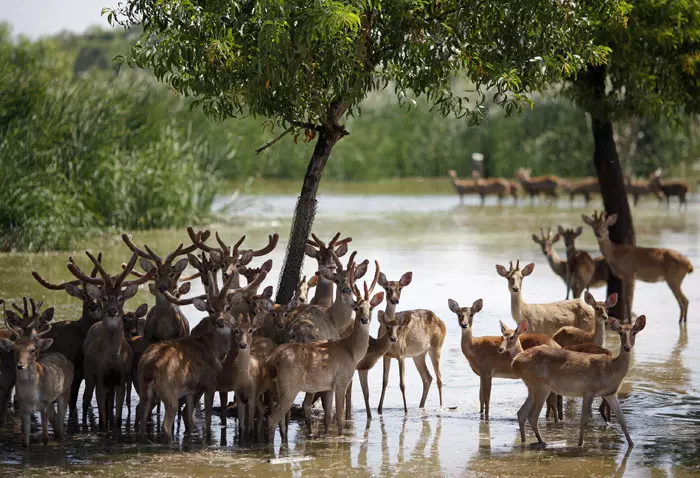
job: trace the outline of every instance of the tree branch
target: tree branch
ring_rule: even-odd
[[[293,130],[292,126],[284,131],[274,139],[270,141],[263,146],[257,149],[256,149],[255,153],[258,154],[277,143],[280,140],[287,134]]]

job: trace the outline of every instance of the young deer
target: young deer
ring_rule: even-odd
[[[14,340],[0,339],[0,348],[7,352],[12,352],[17,371],[16,394],[23,420],[23,445],[28,448],[30,439],[31,417],[37,411],[41,413],[44,445],[48,444],[48,420],[52,421],[55,434],[62,440],[64,436],[64,423],[73,377],[73,365],[64,357],[60,354],[39,354],[47,349],[52,343],[54,339],[40,338],[49,331],[50,327],[38,333],[30,333],[28,337],[24,335],[24,330],[13,327],[6,320],[6,326],[18,337]],[[53,403],[57,403],[58,413],[54,410]]]
[[[574,345],[591,343],[599,347],[603,347],[605,342],[605,325],[608,319],[608,308],[614,307],[617,302],[617,294],[613,293],[604,302],[596,302],[591,293],[585,292],[584,301],[594,309],[596,323],[593,333],[576,327],[568,326],[562,327],[552,336],[553,340],[563,347]]]
[[[508,280],[508,287],[511,297],[511,314],[516,323],[528,320],[529,330],[551,336],[563,326],[570,325],[587,330],[593,330],[595,321],[593,308],[588,305],[581,299],[568,300],[545,304],[526,304],[522,297],[522,279],[533,272],[535,265],[531,262],[520,271],[519,260],[514,268],[511,261],[509,270],[501,265],[496,265],[497,273]]]
[[[173,339],[185,336],[190,333],[189,323],[184,315],[178,307],[167,300],[163,294],[167,291],[174,296],[186,295],[190,289],[190,282],[185,282],[178,287],[178,282],[182,273],[188,265],[188,260],[185,256],[178,261],[174,262],[177,257],[189,254],[197,248],[195,244],[185,247],[181,243],[175,251],[171,252],[164,260],[145,244],[145,251],[136,246],[130,236],[122,233],[122,239],[132,252],[140,257],[140,266],[145,272],[154,271],[154,282],[149,285],[149,290],[155,297],[155,304],[149,310],[144,329],[144,336],[149,342],[154,343],[164,340]],[[131,271],[138,276],[142,275]]]
[[[329,242],[327,245],[312,233],[312,240],[308,240],[304,250],[306,255],[317,260],[318,266],[316,292],[310,303],[310,304],[319,306],[330,307],[333,302],[333,280],[328,278],[329,274],[323,275],[324,270],[328,273],[333,273],[336,263],[334,257],[339,258],[345,255],[348,250],[347,244],[353,240],[349,237],[339,240],[341,234],[339,231]]]
[[[440,406],[442,406],[442,380],[440,368],[440,356],[446,333],[445,323],[432,311],[423,309],[411,310],[396,313],[396,308],[399,302],[402,288],[410,284],[412,277],[412,272],[406,272],[399,281],[388,281],[382,273],[379,277],[379,283],[384,289],[387,295],[386,316],[388,322],[398,321],[401,325],[397,341],[392,344],[387,352],[383,357],[383,375],[382,390],[377,412],[382,413],[384,400],[388,381],[392,358],[398,360],[400,384],[405,412],[407,413],[407,408],[404,373],[405,369],[405,358],[412,358],[421,377],[423,385],[423,390],[419,407],[423,408],[425,404],[432,379],[426,363],[426,355],[430,356],[436,377]],[[379,335],[385,331],[380,324]]]
[[[67,265],[73,275],[86,284],[86,291],[100,306],[103,312],[102,320],[92,326],[88,334],[92,339],[84,341],[83,350],[85,359],[84,368],[87,392],[95,388],[99,413],[99,424],[102,429],[112,423],[116,397],[116,415],[117,427],[121,423],[122,413],[126,390],[126,384],[130,377],[132,354],[123,327],[123,308],[126,301],[137,293],[139,284],[147,282],[154,274],[154,270],[133,281],[125,281],[139,257],[135,253],[120,276],[111,277],[92,254],[86,253],[100,273],[101,279],[85,275],[73,262]],[[85,417],[90,403],[84,400],[83,411]]]
[[[634,345],[637,333],[644,329],[647,317],[640,315],[633,325],[620,325],[616,319],[610,318],[608,323],[612,329],[620,335],[621,345],[619,356],[613,358],[600,354],[586,354],[548,347],[536,347],[520,353],[513,359],[512,366],[516,374],[524,381],[528,388],[528,397],[518,412],[521,440],[525,443],[525,421],[529,422],[540,444],[545,444],[539,432],[538,418],[545,399],[552,391],[564,396],[583,397],[580,431],[578,445],[583,446],[583,436],[593,398],[597,396],[604,397],[621,426],[629,445],[633,443],[628,431],[625,418],[620,408],[617,395],[618,388],[629,370],[630,360],[630,352]]]
[[[583,291],[588,289],[593,277],[595,270],[595,264],[593,258],[585,251],[577,250],[575,246],[575,240],[582,232],[583,228],[580,226],[575,229],[565,229],[558,225],[558,233],[563,237],[566,248],[567,258],[567,290],[566,299],[569,300],[569,292],[572,292],[573,298],[578,299]]]
[[[553,246],[561,238],[560,233],[553,236],[549,227],[546,236],[542,228],[540,228],[540,238],[536,234],[532,234],[532,238],[535,243],[539,244],[553,272],[557,275],[567,284],[567,261],[559,257]],[[567,288],[567,295],[568,293],[568,286]]]
[[[493,378],[517,379],[511,369],[510,358],[503,354],[499,349],[502,337],[492,336],[473,337],[473,321],[475,314],[482,310],[484,300],[480,299],[473,302],[472,307],[461,307],[454,299],[448,299],[449,309],[457,315],[459,325],[462,329],[461,348],[464,355],[474,373],[480,377],[480,389],[479,393],[480,413],[487,421],[489,417],[491,387]],[[548,337],[540,334],[528,334],[523,337],[524,346],[529,348],[539,345],[559,346]],[[556,412],[553,417],[558,421]],[[556,402],[551,403],[554,407]]]
[[[631,318],[635,279],[647,282],[657,282],[663,280],[669,285],[680,307],[680,315],[679,322],[687,321],[687,315],[689,302],[681,289],[682,282],[686,275],[693,272],[693,266],[689,259],[677,251],[669,249],[657,248],[647,248],[626,244],[614,244],[609,237],[608,227],[613,225],[617,219],[617,214],[606,215],[604,211],[598,215],[595,211],[592,218],[582,214],[583,221],[593,229],[599,244],[600,249],[608,264],[612,273],[622,281],[623,295],[626,299],[626,317]]]
[[[74,374],[69,405],[72,413],[76,411],[80,386],[84,378],[84,361],[83,344],[90,328],[102,319],[103,311],[96,300],[87,293],[87,284],[77,280],[57,284],[51,283],[42,278],[37,272],[33,270],[32,275],[42,286],[50,290],[64,290],[70,295],[82,301],[82,312],[79,319],[54,322],[47,338],[54,339],[52,345],[47,349],[47,353],[59,353],[65,356],[74,366]],[[89,277],[97,277],[97,267],[93,267]],[[99,263],[102,259],[101,252],[97,258]],[[71,257],[69,261],[75,263]]]
[[[142,438],[145,434],[147,419],[151,412],[156,395],[165,404],[165,415],[163,423],[163,432],[166,442],[172,442],[174,418],[179,408],[179,400],[184,397],[187,404],[187,411],[184,415],[187,429],[191,431],[194,427],[194,403],[203,392],[205,396],[205,429],[207,436],[211,431],[211,415],[215,390],[222,365],[230,350],[232,320],[227,294],[235,279],[235,275],[230,275],[219,291],[214,275],[209,271],[207,294],[187,299],[172,298],[179,305],[193,304],[198,310],[209,313],[203,320],[211,324],[201,335],[192,335],[176,340],[163,341],[152,345],[143,353],[138,368],[138,390],[141,398],[138,408],[141,415],[139,433]]]
[[[567,185],[566,181],[558,177],[553,175],[538,177],[530,177],[531,169],[521,168],[516,171],[516,176],[525,192],[530,195],[532,201],[534,201],[535,196],[542,194],[551,198],[552,200],[558,198],[557,189],[559,186],[563,187]]]
[[[383,291],[371,296],[375,282],[368,288],[365,281],[363,298],[353,287],[357,300],[353,307],[356,317],[351,335],[342,339],[308,344],[292,343],[282,345],[275,350],[265,364],[265,376],[275,402],[269,416],[269,433],[270,443],[274,438],[275,428],[279,423],[283,440],[286,440],[286,431],[281,423],[298,393],[303,391],[309,394],[321,392],[325,411],[324,422],[327,431],[330,424],[331,416],[330,404],[334,396],[336,403],[336,418],[339,435],[342,435],[344,403],[346,392],[358,364],[365,356],[369,343],[369,330],[372,311],[384,298]],[[306,419],[310,422],[310,400],[304,400]],[[380,265],[375,261],[378,270]]]

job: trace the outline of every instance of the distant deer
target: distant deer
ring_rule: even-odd
[[[652,194],[656,196],[659,201],[661,200],[661,194],[657,191],[652,191],[649,181],[645,180],[640,180],[632,179],[631,175],[625,178],[625,189],[626,193],[632,195],[634,207],[638,205],[639,200],[642,196],[646,196]]]
[[[536,234],[532,234],[532,238],[535,243],[539,244],[553,272],[563,280],[566,285],[567,283],[567,260],[559,257],[553,246],[561,238],[560,233],[553,236],[549,227],[546,236],[542,228],[540,228],[540,234],[539,238]],[[567,299],[568,297],[568,286],[567,288]]]
[[[558,177],[553,175],[538,177],[531,177],[531,170],[528,168],[519,168],[516,173],[516,177],[520,182],[523,189],[531,198],[534,201],[535,196],[542,194],[549,197],[553,200],[558,198],[557,188],[566,186],[568,182]]]
[[[582,225],[574,229],[568,229],[558,226],[558,233],[563,237],[566,248],[567,258],[567,290],[566,299],[569,300],[569,292],[571,291],[574,298],[579,298],[584,290],[588,290],[595,271],[595,264],[593,259],[588,252],[576,249],[575,244],[575,240],[583,231]]]
[[[92,254],[85,252],[98,270],[100,278],[92,277],[84,273],[73,263],[68,263],[68,268],[74,276],[85,283],[87,293],[98,302],[103,311],[102,320],[92,326],[88,334],[93,336],[83,344],[86,390],[95,389],[99,414],[99,426],[104,428],[112,424],[115,404],[117,427],[121,422],[127,382],[130,378],[132,355],[123,327],[124,303],[138,292],[138,285],[152,279],[155,269],[132,281],[125,280],[135,265],[138,257],[135,253],[120,275],[111,277]],[[90,404],[84,401],[83,412],[85,417]]]
[[[384,293],[380,292],[372,296],[374,282],[370,288],[365,282],[363,297],[352,287],[357,299],[353,307],[356,316],[351,335],[341,339],[308,344],[292,343],[282,345],[276,349],[268,359],[265,366],[265,374],[275,403],[269,415],[269,439],[273,441],[276,426],[282,421],[298,393],[303,391],[308,394],[321,392],[325,410],[324,423],[327,431],[331,418],[330,404],[333,397],[336,403],[336,418],[339,435],[342,435],[344,404],[347,389],[351,381],[358,363],[365,357],[369,343],[369,329],[372,310],[383,301]],[[305,400],[305,413],[308,422],[311,418],[307,400]],[[282,438],[286,440],[286,430],[284,426],[280,426]],[[375,262],[378,270],[380,265]]]
[[[501,178],[486,178],[488,179],[477,178],[475,181],[475,188],[477,193],[480,197],[482,206],[484,205],[486,196],[490,195],[494,195],[498,197],[498,203],[501,204],[503,198],[511,193],[511,185],[508,180]]]
[[[62,440],[64,436],[64,423],[73,377],[73,365],[61,354],[39,354],[50,346],[54,339],[41,338],[50,330],[50,324],[42,332],[34,333],[24,336],[24,331],[14,327],[6,321],[6,325],[17,337],[13,340],[0,338],[0,348],[13,355],[17,371],[17,386],[16,394],[23,420],[23,445],[28,448],[30,441],[31,417],[36,411],[41,413],[43,436],[43,444],[48,444],[48,423],[49,419],[53,422],[54,432]],[[58,412],[54,408],[54,403],[57,404]]]
[[[473,337],[473,320],[475,315],[482,310],[484,300],[478,299],[469,307],[460,307],[456,300],[448,299],[449,309],[457,315],[458,323],[462,329],[461,346],[462,351],[472,370],[480,379],[479,399],[480,403],[480,414],[485,420],[489,420],[491,387],[493,378],[504,378],[513,379],[517,378],[511,369],[511,359],[500,351],[501,337],[491,336]],[[548,345],[554,347],[560,347],[550,338],[540,334],[528,334],[523,337],[524,346],[528,348],[540,345]],[[551,403],[552,407],[556,407],[556,400],[553,395]],[[555,412],[554,419],[558,422],[558,417]]]
[[[586,206],[589,204],[592,194],[599,194],[601,190],[597,178],[587,177],[578,182],[569,184],[564,188],[568,191],[570,198],[570,203],[574,201],[576,195],[580,195],[584,198]]]
[[[679,199],[679,209],[681,209],[685,204],[687,208],[686,196],[690,188],[689,183],[683,180],[669,181],[662,181],[663,171],[659,169],[650,175],[649,186],[650,191],[656,193],[660,201],[661,199],[660,192],[666,198],[667,208],[670,207],[670,198],[676,195]]]
[[[508,280],[508,287],[511,297],[511,314],[516,323],[528,321],[530,331],[540,333],[551,336],[562,327],[568,325],[576,326],[585,330],[593,330],[595,323],[594,310],[581,299],[568,300],[544,304],[526,304],[522,297],[522,280],[533,272],[535,266],[532,262],[520,270],[519,259],[514,268],[511,261],[509,270],[501,265],[496,265],[497,273]]]
[[[419,407],[424,407],[432,380],[426,362],[426,355],[430,356],[436,377],[440,406],[442,406],[442,380],[440,368],[440,356],[446,333],[445,323],[434,312],[425,309],[409,310],[396,313],[396,308],[400,299],[401,290],[411,282],[413,273],[407,272],[397,281],[388,281],[383,273],[379,275],[379,285],[383,287],[387,295],[386,318],[387,323],[397,320],[401,327],[398,334],[398,340],[393,343],[383,358],[383,372],[382,391],[378,408],[378,414],[382,413],[392,358],[399,362],[399,372],[400,384],[405,412],[407,413],[407,405],[405,393],[405,358],[412,358],[421,377],[423,389]],[[379,335],[385,331],[380,324]]]
[[[451,179],[452,184],[455,190],[460,198],[460,203],[463,203],[464,195],[469,194],[473,194],[478,192],[478,188],[475,179],[468,180],[466,179],[459,179],[455,170],[450,169],[447,173]]]
[[[339,239],[341,234],[339,231],[328,243],[327,245],[312,233],[312,239],[307,241],[305,248],[305,254],[309,257],[316,259],[318,266],[316,289],[314,296],[309,303],[315,305],[329,307],[333,304],[333,284],[332,279],[328,279],[322,272],[333,273],[336,266],[336,262],[334,256],[339,258],[345,255],[348,250],[347,244],[351,242],[352,238],[348,237],[343,239]]]
[[[634,346],[637,333],[644,329],[647,317],[640,315],[633,325],[622,325],[614,318],[609,319],[610,328],[621,336],[620,354],[615,359],[602,354],[586,354],[548,347],[536,347],[525,351],[515,356],[512,363],[513,370],[524,381],[528,388],[528,397],[518,412],[521,440],[525,443],[525,421],[529,422],[540,444],[545,444],[538,429],[538,418],[545,400],[552,391],[565,396],[583,397],[580,431],[578,445],[583,446],[584,430],[588,420],[589,411],[594,397],[601,396],[606,400],[621,426],[629,445],[633,445],[624,416],[618,402],[617,391],[622,381],[628,372],[630,363],[630,352]]]
[[[681,289],[681,285],[686,275],[693,272],[693,266],[687,257],[675,250],[659,248],[647,248],[626,244],[614,244],[609,237],[608,227],[613,225],[617,219],[617,214],[607,215],[604,211],[598,215],[595,211],[592,218],[582,214],[583,221],[591,227],[598,241],[600,249],[608,264],[612,273],[622,281],[623,291],[627,306],[626,317],[631,317],[635,279],[647,282],[657,282],[663,280],[669,285],[680,307],[680,317],[679,322],[687,321],[687,314],[689,302]]]

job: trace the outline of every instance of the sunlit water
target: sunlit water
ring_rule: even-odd
[[[425,409],[418,409],[422,383],[410,359],[407,363],[408,414],[404,415],[398,383],[398,366],[393,361],[384,415],[375,413],[381,386],[381,363],[369,373],[374,419],[367,421],[358,382],[353,388],[354,419],[342,437],[308,438],[301,422],[292,422],[289,446],[271,446],[240,446],[230,418],[228,430],[220,428],[215,414],[213,440],[206,444],[200,435],[186,436],[177,428],[177,445],[161,445],[156,433],[147,444],[136,442],[131,422],[117,432],[97,432],[94,414],[90,423],[70,422],[68,441],[41,446],[36,423],[31,447],[27,452],[20,447],[18,419],[0,429],[0,473],[11,475],[105,474],[109,476],[216,476],[244,473],[249,476],[414,475],[419,476],[464,475],[540,476],[683,475],[700,472],[700,353],[695,345],[700,341],[700,273],[688,275],[682,287],[691,302],[687,331],[678,329],[678,307],[667,285],[638,283],[634,311],[648,315],[647,327],[637,338],[632,369],[621,388],[622,405],[636,446],[629,451],[617,423],[607,429],[596,415],[586,432],[586,444],[581,450],[576,446],[580,402],[568,400],[563,423],[554,425],[541,417],[541,430],[550,447],[542,451],[520,444],[516,413],[526,396],[525,386],[516,380],[494,379],[490,422],[479,420],[478,377],[473,374],[460,350],[461,329],[447,306],[448,297],[466,305],[480,297],[484,299],[484,311],[475,317],[475,335],[498,335],[498,318],[512,323],[506,281],[496,274],[494,265],[516,259],[537,264],[534,273],[523,282],[526,302],[547,302],[562,299],[566,290],[529,236],[542,226],[579,225],[581,213],[594,210],[563,200],[551,207],[545,203],[496,206],[491,200],[483,209],[472,200],[462,207],[455,196],[360,196],[322,195],[314,230],[322,238],[330,238],[337,230],[353,237],[352,248],[362,257],[377,259],[390,280],[411,269],[414,273],[413,283],[404,291],[399,309],[432,308],[448,325],[441,363],[445,402],[440,409],[434,382]],[[28,294],[57,307],[57,320],[78,317],[80,304],[63,293],[44,290],[28,274],[34,268],[51,281],[67,279],[66,253],[0,255],[0,296],[12,300]],[[687,211],[669,210],[646,202],[634,211],[639,244],[679,249],[700,268],[700,206],[694,197]],[[245,232],[250,247],[262,247],[267,234],[277,230],[286,239],[295,199],[292,195],[240,197],[230,222],[213,226],[232,242]],[[97,239],[84,246],[106,252],[107,270],[115,270],[130,254],[117,235]],[[135,234],[135,239],[165,253],[187,238],[182,230]],[[275,285],[285,246],[282,242],[272,255],[276,268],[266,284]],[[591,231],[587,226],[578,246],[599,253]],[[133,309],[151,298],[143,291],[127,305]],[[185,310],[193,325],[202,315],[188,306]],[[617,354],[619,340],[609,333],[608,344]],[[305,272],[312,274],[315,263],[306,262]],[[193,294],[202,293],[199,284],[193,284]],[[528,444],[535,440],[528,426]],[[82,253],[72,254],[86,265]],[[603,288],[593,291],[602,300]],[[216,207],[228,201],[222,196]],[[374,316],[373,335],[378,327]]]

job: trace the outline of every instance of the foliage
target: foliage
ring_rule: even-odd
[[[55,45],[49,42],[28,43],[24,41],[13,44],[6,28],[0,41],[0,123],[0,250],[21,250],[66,249],[79,234],[108,227],[132,229],[178,226],[208,218],[216,186],[213,170],[216,162],[206,142],[190,139],[182,128],[177,128],[164,106],[186,109],[186,104],[174,105],[165,101],[168,93],[143,80],[128,78],[105,78],[94,75],[74,80],[63,56],[55,55]]]

